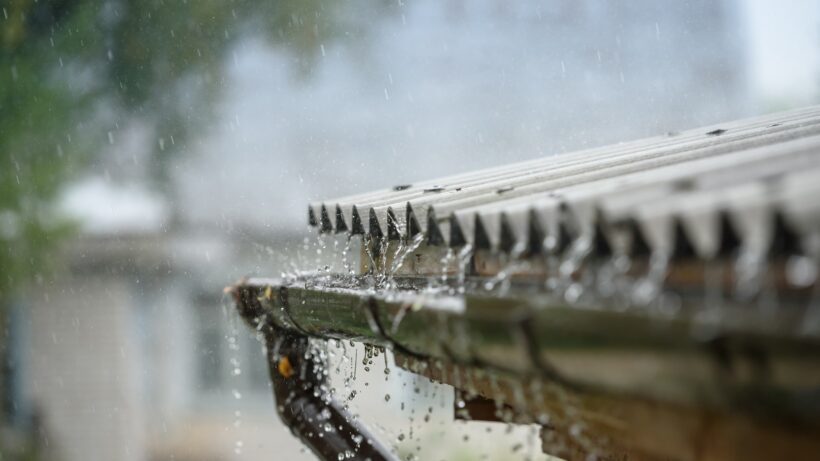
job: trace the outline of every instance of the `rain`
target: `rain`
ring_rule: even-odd
[[[763,319],[776,319],[783,305],[800,300],[799,319],[788,319],[802,339],[820,333],[820,293],[815,253],[820,234],[804,236],[798,249],[791,214],[712,215],[698,226],[671,221],[646,228],[626,218],[601,232],[602,216],[627,216],[641,201],[641,194],[570,212],[545,194],[533,209],[526,177],[560,181],[568,201],[585,205],[586,192],[570,180],[593,175],[593,152],[626,152],[633,141],[651,137],[670,152],[653,178],[628,171],[605,187],[650,187],[684,193],[730,181],[706,168],[692,180],[678,180],[673,146],[693,143],[705,147],[747,139],[730,121],[762,116],[761,129],[793,134],[811,130],[796,111],[820,102],[820,7],[807,0],[785,2],[639,1],[621,5],[597,0],[505,1],[417,0],[138,2],[134,0],[43,1],[3,3],[0,31],[0,460],[317,460],[316,445],[343,446],[327,459],[364,459],[367,452],[404,460],[511,460],[602,459],[620,444],[595,435],[607,421],[589,416],[610,401],[587,402],[574,393],[597,357],[557,352],[601,305],[613,330],[644,314],[654,334],[631,343],[674,341],[680,316],[694,319],[681,335],[707,345],[717,357],[743,356],[741,363],[719,363],[720,372],[744,382],[772,371],[753,343],[721,341],[721,328],[735,317],[724,306],[740,306]],[[595,384],[630,394],[624,375],[669,377],[648,361],[635,360],[602,372]],[[670,279],[688,281],[678,262],[696,253],[702,301],[693,309],[689,291],[668,289]],[[727,201],[798,192],[774,179],[763,190],[734,188]],[[811,157],[788,153],[766,168],[785,176],[809,165]],[[699,206],[668,201],[644,211],[651,217],[678,206]],[[691,389],[674,380],[657,392],[676,396]],[[502,320],[486,312],[495,299],[507,302]],[[546,339],[539,328],[570,332]],[[478,347],[476,337],[491,337],[493,347]],[[488,212],[483,201],[511,204]],[[780,265],[768,265],[771,254],[785,255]],[[794,184],[811,186],[814,180],[804,174]],[[704,402],[720,398],[702,388]]]

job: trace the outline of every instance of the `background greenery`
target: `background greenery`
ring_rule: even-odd
[[[151,148],[151,180],[168,194],[168,159],[184,151],[205,121],[209,120],[223,80],[223,63],[232,44],[243,35],[256,34],[290,51],[295,78],[309,77],[322,44],[335,39],[353,40],[365,34],[368,26],[357,19],[355,2],[304,0],[263,1],[259,0],[6,0],[0,13],[0,250],[0,305],[19,287],[37,277],[46,269],[57,243],[70,232],[70,224],[54,219],[54,200],[64,184],[98,159],[118,128],[136,119],[152,130],[157,140]],[[377,8],[389,11],[386,1]]]
[[[356,15],[357,3],[315,0],[1,0],[0,5],[0,332],[0,399],[8,406],[4,392],[8,365],[5,352],[9,335],[5,320],[9,306],[26,286],[42,280],[58,258],[60,245],[78,229],[75,224],[58,217],[55,204],[65,186],[112,152],[117,131],[135,122],[149,129],[156,141],[144,149],[150,151],[148,179],[165,194],[174,194],[168,172],[169,158],[191,151],[198,132],[212,118],[224,79],[224,64],[235,42],[245,36],[262,36],[272,45],[285,49],[291,58],[294,79],[310,78],[323,44],[333,40],[354,40],[366,34],[368,25]],[[36,450],[26,449],[28,442],[18,443],[19,459],[34,459]],[[0,459],[7,459],[12,450],[0,436]],[[374,7],[387,12],[387,2]],[[0,430],[5,426],[0,412]]]

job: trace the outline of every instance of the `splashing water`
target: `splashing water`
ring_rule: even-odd
[[[455,253],[452,248],[448,247],[444,255],[440,261],[441,271],[440,282],[441,286],[446,286],[447,284],[450,272],[450,267],[452,262],[455,261]]]
[[[654,301],[658,299],[668,272],[669,262],[669,255],[664,252],[656,251],[651,254],[649,268],[645,276],[636,281],[632,290],[632,295],[631,300],[634,305],[645,307],[650,306]]]
[[[468,267],[472,259],[473,253],[473,248],[472,244],[468,244],[460,249],[457,257],[458,265],[458,271],[456,281],[456,290],[459,294],[463,294],[466,290],[465,286]]]
[[[509,291],[511,284],[512,275],[518,272],[527,270],[531,264],[529,260],[522,257],[525,250],[524,243],[520,242],[513,247],[508,257],[507,261],[499,272],[492,278],[484,283],[484,290],[491,291],[500,285],[499,293],[503,295]]]
[[[404,263],[408,255],[409,255],[416,251],[424,240],[424,234],[419,233],[402,249],[398,257],[394,258],[390,271],[391,276],[397,273]]]
[[[238,313],[228,308],[229,303],[226,298],[223,298],[222,306],[224,315],[228,324],[228,332],[225,338],[227,343],[230,356],[229,361],[231,368],[231,375],[234,379],[238,379],[242,372],[239,356],[241,350],[239,342],[238,318]],[[241,411],[237,408],[234,412],[233,426],[235,430],[239,429],[242,422],[241,415]],[[238,438],[234,443],[233,452],[241,456],[244,444],[242,440]],[[231,393],[235,401],[241,400],[243,394],[236,388],[232,388]]]

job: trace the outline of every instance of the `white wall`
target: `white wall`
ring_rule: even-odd
[[[65,461],[108,460],[143,461],[145,457],[144,409],[138,373],[144,361],[134,335],[132,314],[133,300],[128,282],[114,277],[63,278],[39,289],[31,298],[29,321],[27,381],[29,397],[44,419],[49,445]]]

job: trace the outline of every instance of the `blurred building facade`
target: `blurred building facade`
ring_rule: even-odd
[[[349,52],[331,53],[324,73],[305,83],[267,82],[256,70],[279,66],[275,51],[248,46],[237,51],[224,110],[225,129],[212,130],[199,150],[172,167],[177,201],[165,213],[162,206],[141,208],[117,225],[117,216],[129,206],[109,203],[119,184],[109,183],[98,192],[104,219],[115,220],[99,227],[92,212],[84,234],[66,248],[66,269],[39,282],[22,302],[16,319],[20,345],[17,349],[20,412],[39,415],[42,441],[57,460],[192,460],[269,459],[275,451],[299,460],[299,444],[277,424],[259,344],[241,327],[237,344],[223,309],[222,288],[242,274],[277,275],[301,248],[303,211],[308,198],[380,187],[427,175],[444,174],[738,117],[748,111],[742,37],[738,32],[736,4],[706,1],[675,3],[644,1],[618,5],[588,1],[567,1],[558,3],[448,0],[408,6],[405,16],[387,19],[381,36],[373,41],[368,71],[387,84],[350,74]],[[283,104],[260,108],[254,104],[275,101],[284,94],[286,103],[312,105],[310,110]],[[135,192],[128,200],[163,201],[149,193],[147,199]],[[232,125],[235,111],[242,111],[242,125]],[[112,167],[130,175],[112,156]],[[361,87],[378,84],[378,91],[361,91]],[[394,174],[396,161],[402,161],[402,171]],[[448,149],[462,153],[448,158]]]

